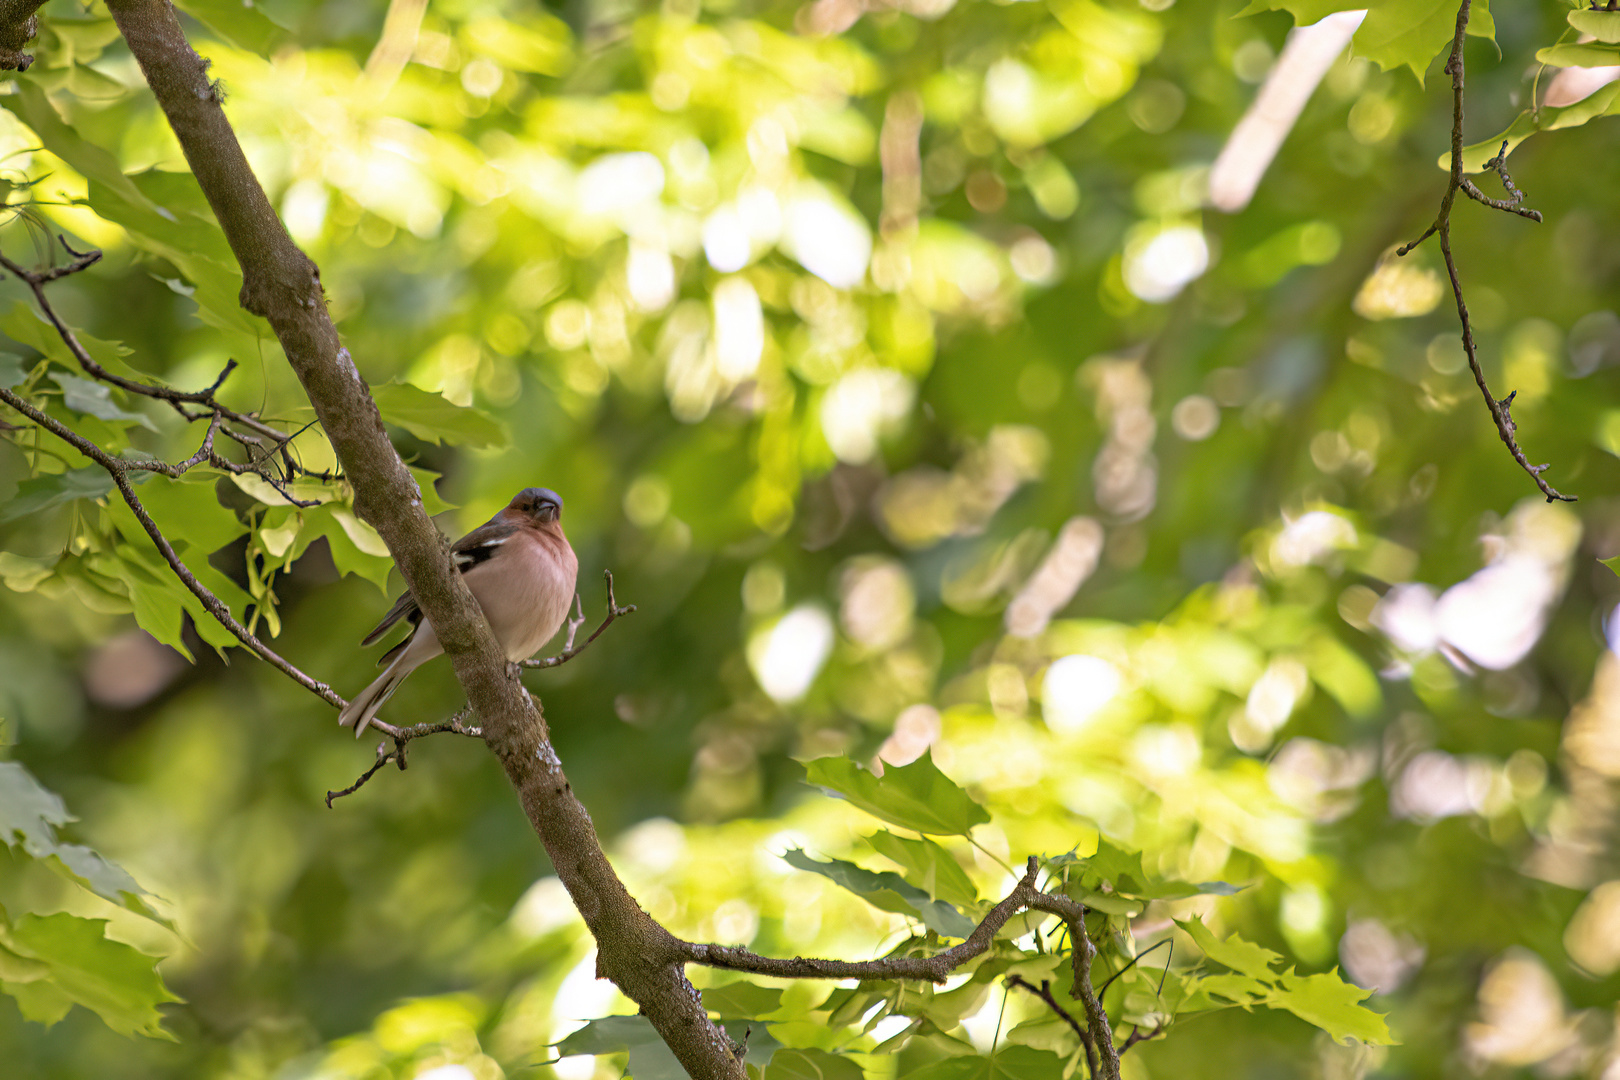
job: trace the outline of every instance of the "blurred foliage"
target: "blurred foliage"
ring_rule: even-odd
[[[570,665],[532,674],[572,780],[642,906],[680,934],[777,953],[870,958],[954,929],[1008,890],[1008,865],[1033,852],[1098,914],[1099,980],[1140,955],[1104,998],[1121,1031],[1183,1017],[1125,1055],[1127,1076],[1604,1075],[1615,1068],[1620,966],[1620,666],[1606,639],[1620,583],[1595,560],[1620,552],[1620,343],[1617,174],[1613,82],[1572,100],[1548,89],[1616,55],[1609,13],[1478,4],[1467,49],[1471,167],[1511,142],[1513,175],[1545,226],[1459,204],[1453,234],[1487,376],[1514,400],[1522,445],[1579,504],[1545,507],[1498,442],[1467,371],[1435,249],[1387,257],[1431,220],[1451,118],[1440,62],[1456,9],[1406,0],[1378,4],[1302,112],[1250,206],[1229,215],[1205,207],[1209,171],[1293,26],[1352,3],[1124,2],[585,1],[181,2],[252,162],[293,235],[320,263],[332,313],[446,532],[459,535],[531,483],[562,492],[590,611],[605,567],[638,610]],[[430,742],[328,812],[322,798],[371,764],[306,692],[241,654],[172,579],[100,473],[35,429],[0,436],[0,713],[5,720],[0,1027],[8,1072],[30,1077],[648,1077],[669,1067],[628,1002],[595,978],[589,941],[489,755],[472,742]],[[51,0],[28,73],[8,75],[0,101],[1,244],[14,260],[48,261],[55,230],[107,257],[50,292],[95,359],[115,373],[200,388],[236,359],[222,397],[295,433],[290,452],[316,474],[335,465],[273,338],[235,305],[241,275],[104,9]],[[765,1077],[1062,1076],[1076,1045],[1063,1022],[1004,977],[1064,978],[1035,921],[946,988],[774,984],[693,973]],[[300,480],[296,509],[259,478],[198,471],[137,489],[193,571],[302,669],[352,694],[372,660],[355,646],[399,584],[341,481]],[[202,439],[171,412],[87,381],[14,280],[0,284],[0,380],[107,448],[180,460]],[[392,706],[394,720],[443,718],[461,702],[442,663]]]

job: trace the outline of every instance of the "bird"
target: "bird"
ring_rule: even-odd
[[[520,491],[502,511],[452,544],[451,555],[510,662],[528,658],[554,636],[563,623],[575,596],[578,560],[561,527],[562,498],[550,488],[532,487]],[[339,724],[353,727],[358,740],[400,683],[416,668],[444,651],[431,624],[425,621],[413,595],[407,590],[360,644],[369,647],[402,619],[411,623],[412,632],[377,661],[387,668],[340,712]]]

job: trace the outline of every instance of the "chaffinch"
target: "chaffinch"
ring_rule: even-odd
[[[534,487],[521,490],[501,512],[454,543],[450,551],[509,660],[516,661],[530,657],[555,634],[565,620],[575,594],[578,560],[561,528],[562,499],[550,489]],[[412,633],[378,660],[388,668],[340,712],[339,724],[354,727],[358,739],[386,701],[413,669],[444,652],[432,626],[424,620],[413,595],[407,590],[361,644],[371,645],[403,618],[412,624]]]

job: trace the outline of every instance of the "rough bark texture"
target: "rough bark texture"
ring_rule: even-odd
[[[611,979],[637,1003],[692,1077],[741,1080],[745,1071],[724,1034],[708,1018],[684,973],[682,949],[674,938],[640,909],[609,865],[584,806],[575,798],[551,745],[543,717],[503,655],[460,575],[452,571],[446,543],[422,510],[420,491],[386,436],[377,408],[329,318],[317,267],[289,237],[247,162],[221,106],[222,93],[207,75],[208,64],[190,48],[169,0],[109,0],[109,8],[166,117],[243,270],[242,306],[269,322],[309,398],[355,492],[356,511],[376,528],[441,641],[482,727],[485,741],[500,759],[560,878],[599,945],[598,975]]]
[[[28,42],[36,36],[38,29],[37,9],[42,6],[43,0],[0,0],[0,70],[26,71],[34,61],[32,55],[22,51]]]

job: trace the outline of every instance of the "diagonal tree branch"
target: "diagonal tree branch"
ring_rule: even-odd
[[[1434,222],[1416,239],[1397,249],[1397,257],[1402,257],[1437,233],[1462,329],[1462,340],[1468,364],[1501,438],[1516,462],[1531,478],[1548,501],[1578,501],[1575,496],[1564,495],[1549,485],[1542,476],[1549,464],[1532,465],[1516,440],[1517,425],[1509,412],[1516,390],[1499,401],[1489,388],[1477,356],[1472,325],[1451,243],[1451,214],[1458,191],[1482,204],[1540,222],[1541,214],[1518,205],[1524,198],[1505,171],[1506,142],[1497,156],[1486,163],[1486,169],[1497,171],[1511,199],[1499,200],[1484,195],[1463,173],[1464,69],[1463,49],[1470,16],[1471,0],[1462,0],[1456,19],[1454,35],[1445,70],[1452,78],[1453,116],[1449,181]]]
[[[207,76],[207,63],[191,49],[169,0],[109,0],[109,9],[179,143],[243,271],[242,306],[268,321],[315,411],[355,492],[356,512],[377,530],[444,647],[479,721],[483,739],[500,760],[560,878],[598,944],[598,974],[615,982],[641,1009],[690,1076],[743,1080],[746,1071],[725,1034],[709,1018],[683,969],[676,940],[637,905],[607,860],[588,814],[573,792],[551,745],[543,715],[508,662],[460,574],[453,571],[447,544],[423,511],[420,490],[384,432],[379,412],[329,317],[317,267],[289,237],[257,180],[221,107],[222,93]]]

